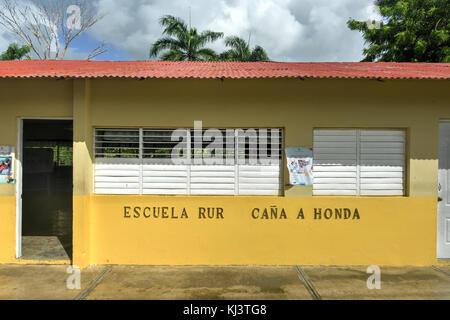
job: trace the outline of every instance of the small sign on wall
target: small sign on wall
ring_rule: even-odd
[[[305,186],[313,184],[313,149],[309,147],[286,147],[286,152],[287,166],[289,171],[290,183],[292,185],[298,185]]]
[[[10,146],[0,146],[0,184],[11,184],[15,183],[14,174],[14,147]]]
[[[11,146],[5,146],[0,145],[0,155],[2,156],[7,155],[11,155],[13,147]]]

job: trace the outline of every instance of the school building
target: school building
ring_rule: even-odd
[[[418,265],[447,264],[450,257],[450,64],[400,63],[341,63],[100,61],[0,61],[0,263],[38,264],[72,264],[82,267],[98,264],[163,265]]]

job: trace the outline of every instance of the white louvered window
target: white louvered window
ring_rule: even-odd
[[[405,164],[405,131],[389,129],[314,129],[313,170],[314,174],[313,195],[387,196],[404,196]]]
[[[154,194],[177,195],[281,195],[282,143],[282,129],[215,129],[203,130],[199,133],[192,129],[153,129],[149,128],[129,129],[96,128],[95,133],[95,194]],[[218,131],[223,138],[219,140],[215,138]],[[174,163],[172,155],[175,154],[179,162]],[[204,160],[206,154],[210,155],[209,162]],[[213,141],[215,148],[210,148]]]
[[[135,194],[140,192],[140,157],[139,153],[140,145],[140,138],[139,129],[96,129],[95,134],[95,155],[96,159],[95,166],[95,192],[101,194]]]
[[[179,141],[172,141],[173,129],[141,129],[142,135],[142,187],[141,194],[165,194],[169,195],[178,194],[187,194],[188,173],[188,169],[186,165],[173,165],[171,159],[173,148],[187,147],[186,144],[179,146]],[[180,130],[180,140],[185,141],[188,137],[186,130]],[[182,148],[180,150],[180,157],[187,157],[187,154],[183,154]]]
[[[270,157],[271,161],[265,165],[257,164],[253,164],[257,153],[259,156],[261,151],[261,131],[256,132],[239,130],[236,132],[238,165],[236,169],[238,172],[239,183],[238,188],[240,195],[277,195],[281,194],[281,183],[282,153],[282,129],[268,129],[266,140],[262,145],[266,144],[267,148],[267,157]]]

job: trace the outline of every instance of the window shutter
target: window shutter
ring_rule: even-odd
[[[228,166],[226,165],[192,165],[190,169],[191,176],[190,181],[190,194],[195,195],[235,195],[235,165]]]
[[[188,135],[187,130],[183,129],[178,130],[178,140],[172,141],[173,129],[142,129],[142,194],[165,194],[170,195],[187,194],[188,186],[188,165],[177,165],[172,162],[172,153],[174,149],[180,152],[180,159],[187,158],[187,153],[183,154],[183,148],[186,152]]]
[[[187,165],[172,165],[168,164],[164,165],[152,164],[142,164],[142,194],[166,194],[170,195],[183,194],[187,194],[187,185],[188,181],[187,174]]]
[[[316,129],[314,132],[313,157],[313,170],[314,174],[313,195],[357,195],[357,130],[341,129],[330,130],[326,129]]]
[[[405,130],[361,130],[360,135],[360,195],[376,195],[399,196],[404,195],[405,150]]]
[[[313,168],[314,174],[313,195],[338,195],[387,196],[404,195],[405,149],[405,130],[396,130],[374,129],[369,130],[363,129],[335,129],[331,130],[325,129],[316,129],[314,133],[314,153]]]
[[[259,166],[243,165],[239,165],[239,195],[281,195],[281,176],[280,172],[281,168],[279,163],[278,165],[263,165]]]
[[[237,194],[242,195],[280,195],[282,192],[281,188],[282,148],[282,129],[273,129],[251,130],[247,132],[243,130],[237,130],[236,137],[238,168],[237,166],[238,190]],[[257,163],[251,163],[255,156],[258,156]],[[261,135],[264,131],[265,136]]]
[[[282,143],[282,129],[253,129],[249,130],[253,135],[250,139],[243,136],[239,144],[239,130],[231,129],[219,129],[225,139],[212,147],[209,141],[203,141],[200,147],[195,145],[192,129],[164,129],[105,129],[95,128],[95,194],[160,194],[175,195],[179,194],[204,195],[281,195]],[[194,153],[204,156],[205,152],[212,152],[215,160],[208,164],[196,164]],[[178,164],[172,160],[172,151],[177,151],[178,160],[194,160],[190,165],[183,161]],[[248,163],[251,153],[264,158],[269,157],[269,160],[256,159],[256,164]],[[264,131],[263,138],[257,136]],[[215,132],[209,132],[213,136]]]
[[[227,129],[221,128],[213,131],[220,131],[223,140],[213,140],[211,136],[214,132],[204,128],[201,132],[204,138],[207,134],[209,138],[205,139],[198,145],[196,145],[195,134],[194,129],[191,129],[191,146],[193,163],[190,167],[190,195],[234,195],[236,179],[235,174],[235,152],[234,148],[235,146],[234,129],[228,129],[229,138],[227,136]],[[200,159],[207,152],[209,153],[211,164],[196,164],[197,159],[194,158],[200,155]],[[228,141],[232,150],[226,150]],[[206,147],[212,148],[207,151]],[[215,145],[209,145],[214,142]],[[213,162],[218,161],[218,163]]]
[[[96,162],[94,166],[94,178],[95,192],[98,194],[138,194],[140,189],[139,143],[139,129],[95,129],[95,152]]]

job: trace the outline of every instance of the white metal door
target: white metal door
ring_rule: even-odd
[[[17,163],[15,167],[16,173],[16,258],[20,258],[22,255],[22,148],[23,126],[23,120],[18,118],[18,130],[17,153]]]
[[[450,122],[441,121],[439,125],[439,169],[438,202],[438,209],[437,256],[439,258],[450,258]]]

